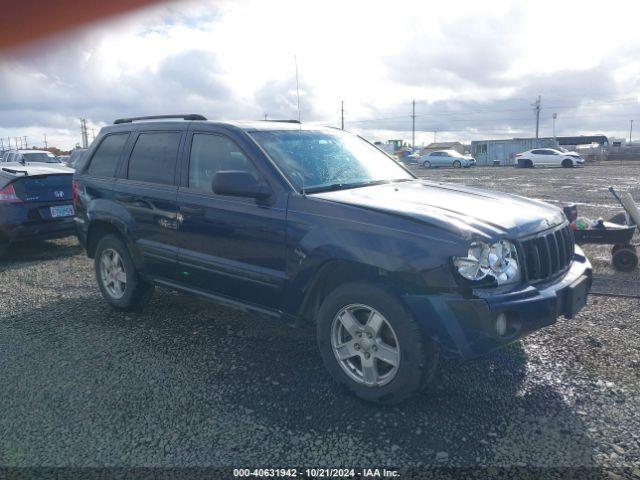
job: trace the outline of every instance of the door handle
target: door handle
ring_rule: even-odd
[[[204,216],[204,207],[190,206],[182,206],[181,205],[180,210],[181,213],[193,216]]]

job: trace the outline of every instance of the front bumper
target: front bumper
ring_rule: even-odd
[[[465,298],[461,294],[407,295],[405,299],[410,308],[427,333],[438,343],[445,356],[469,358],[478,356],[517,340],[534,331],[554,323],[559,316],[571,317],[575,310],[570,307],[574,286],[581,281],[586,282],[587,291],[591,288],[592,266],[580,248],[576,246],[576,253],[569,269],[563,276],[542,284],[521,286],[516,290],[498,293],[486,290],[476,290],[471,297]],[[502,313],[506,317],[508,324],[506,334],[498,335],[496,328],[496,320]]]

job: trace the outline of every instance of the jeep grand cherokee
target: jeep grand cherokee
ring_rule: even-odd
[[[591,281],[591,264],[574,242],[568,222],[558,207],[508,194],[420,180],[366,140],[343,131],[288,122],[218,123],[197,115],[121,119],[103,129],[77,167],[73,183],[78,238],[95,262],[97,282],[105,300],[121,311],[142,308],[156,285],[182,290],[263,316],[299,322],[315,322],[320,354],[330,374],[362,398],[381,403],[398,403],[428,383],[441,356],[470,358],[509,343],[528,333],[553,323],[559,315],[571,318],[584,306]]]

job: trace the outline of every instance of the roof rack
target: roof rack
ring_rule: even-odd
[[[167,115],[147,116],[139,117],[121,118],[114,121],[114,125],[115,124],[131,123],[135,121],[146,120],[175,119],[192,120],[207,120],[207,118],[199,114],[178,114],[176,115]]]
[[[269,119],[267,120],[262,120],[265,121],[272,122],[291,123],[301,124],[302,122],[298,120],[294,119]]]

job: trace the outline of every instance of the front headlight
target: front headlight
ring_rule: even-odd
[[[453,262],[459,274],[464,278],[471,281],[481,281],[489,278],[494,280],[499,285],[511,284],[520,281],[521,277],[518,261],[517,251],[514,244],[506,240],[501,240],[490,245],[482,242],[473,242],[470,246],[466,257],[454,257]]]

